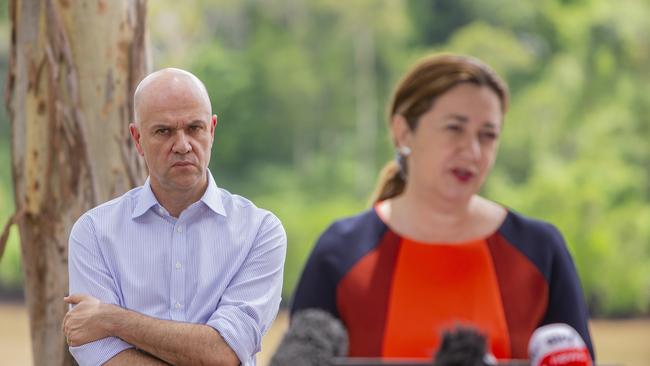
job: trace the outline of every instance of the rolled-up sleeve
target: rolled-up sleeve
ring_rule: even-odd
[[[269,213],[265,218],[256,237],[249,253],[239,270],[226,289],[216,310],[209,319],[207,324],[217,330],[237,355],[243,365],[255,365],[254,355],[261,350],[261,339],[277,315],[281,298],[283,274],[287,240],[285,232],[278,218]]]
[[[120,305],[118,291],[104,258],[102,257],[90,217],[83,215],[74,225],[70,234],[68,259],[69,285],[70,294],[89,294],[104,303]],[[117,354],[133,346],[116,337],[108,337],[76,347],[69,347],[71,353],[81,366],[92,365],[101,365]]]

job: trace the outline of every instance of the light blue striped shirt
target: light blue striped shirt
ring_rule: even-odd
[[[159,203],[152,192],[149,182],[87,212],[77,221],[72,229],[69,242],[69,265],[70,293],[90,294],[103,302],[117,305],[155,318],[186,322],[206,324],[216,329],[235,352],[244,365],[255,365],[255,354],[260,351],[262,337],[276,316],[280,302],[284,261],[286,250],[286,235],[278,218],[268,211],[258,208],[248,200],[219,188],[208,171],[209,184],[202,198],[183,211],[178,218],[171,217]],[[100,365],[122,351],[133,346],[116,337],[108,337],[77,347],[70,347],[71,352],[80,365]]]

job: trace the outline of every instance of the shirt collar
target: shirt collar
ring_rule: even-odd
[[[209,169],[208,169],[207,173],[208,179],[208,186],[206,190],[200,200],[214,212],[223,216],[227,216],[225,209],[222,202],[221,193]]]
[[[137,196],[137,200],[135,208],[132,213],[132,218],[136,218],[142,215],[152,207],[158,204],[157,200],[151,189],[149,176],[142,187]]]
[[[207,171],[208,181],[208,185],[206,190],[200,200],[209,208],[214,212],[223,216],[227,216],[221,197],[220,192],[214,180],[210,171]],[[146,212],[152,207],[159,204],[151,188],[150,179],[148,176],[137,197],[137,202],[135,208],[132,213],[132,218],[136,218],[143,215]]]

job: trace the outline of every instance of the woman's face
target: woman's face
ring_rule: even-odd
[[[446,200],[466,200],[479,191],[496,158],[502,122],[502,113],[499,99],[496,93],[488,87],[462,82],[437,98],[430,109],[421,116],[415,130],[411,130],[402,116],[394,116],[392,123],[392,131],[399,148],[405,146],[410,148],[411,152],[407,160],[408,168],[407,190],[429,194],[435,194]]]

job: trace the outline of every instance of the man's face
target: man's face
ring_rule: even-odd
[[[131,133],[139,153],[144,156],[149,171],[151,184],[156,194],[190,192],[204,188],[207,183],[207,172],[216,123],[216,116],[210,116],[209,100],[191,84],[177,84],[166,87],[159,87],[147,92],[138,106],[138,123],[130,126]]]

